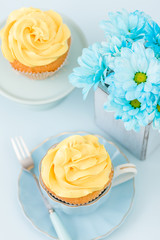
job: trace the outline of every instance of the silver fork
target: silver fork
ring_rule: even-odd
[[[30,153],[22,137],[17,137],[13,138],[15,139],[11,138],[12,145],[18,159],[23,169],[24,170],[31,174],[34,178],[37,184],[37,186],[40,192],[45,205],[48,210],[52,224],[58,236],[59,240],[71,240],[71,238],[66,230],[58,216],[46,197],[43,194],[40,187],[39,182],[36,176],[33,171],[32,171],[34,167],[34,163]]]

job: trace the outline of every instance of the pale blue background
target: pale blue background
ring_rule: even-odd
[[[60,105],[52,109],[44,111],[35,111],[22,106],[0,96],[0,143],[1,149],[0,154],[0,188],[1,192],[0,196],[0,239],[5,240],[10,240],[14,239],[19,240],[45,240],[50,239],[33,228],[30,222],[25,218],[18,202],[17,191],[17,184],[20,167],[17,161],[9,140],[11,136],[22,135],[27,143],[30,149],[34,148],[38,144],[46,138],[64,131],[72,131],[83,130],[95,133],[101,134],[107,137],[104,133],[97,128],[94,121],[94,116],[93,93],[89,96],[85,103],[82,101],[81,92],[76,89],[72,94],[65,99]],[[160,239],[159,218],[160,220],[160,149],[158,149],[144,162],[140,162],[125,150],[121,148],[132,162],[136,164],[138,169],[138,174],[136,178],[136,193],[134,205],[131,213],[124,224],[115,232],[106,239],[112,240],[149,240],[151,239],[156,240]],[[4,19],[12,10],[24,6],[31,6],[45,8],[52,8],[65,14],[70,16],[84,31],[90,44],[95,41],[103,39],[103,33],[98,27],[98,22],[110,11],[120,9],[124,7],[130,10],[140,9],[145,11],[154,17],[154,19],[160,22],[160,12],[159,14],[160,5],[159,0],[134,0],[130,1],[122,0],[99,1],[83,0],[79,1],[73,0],[49,0],[25,0],[4,0],[0,0],[1,5],[0,14],[0,21]]]

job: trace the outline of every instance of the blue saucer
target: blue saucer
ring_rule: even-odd
[[[73,239],[80,240],[86,240],[101,239],[106,237],[119,227],[122,222],[124,221],[131,209],[134,197],[135,191],[134,180],[131,180],[118,186],[112,188],[111,193],[108,199],[94,212],[90,214],[77,216],[68,215],[60,211],[57,212],[67,229]],[[19,179],[19,199],[23,209],[26,216],[39,230],[55,239],[57,239],[56,233],[50,221],[49,215],[47,210],[44,205],[43,201],[36,185],[36,183],[32,176],[24,171],[21,171]],[[32,151],[32,155],[34,162],[35,166],[34,171],[38,178],[39,175],[39,163],[46,153],[47,150],[53,145],[61,141],[65,138],[71,135],[77,134],[85,135],[89,133],[83,132],[71,132],[69,133],[63,133],[57,136],[52,137],[46,140]],[[111,157],[111,159],[114,158],[112,162],[114,166],[128,162],[126,156],[120,151],[116,145],[99,136],[99,141],[105,146]]]

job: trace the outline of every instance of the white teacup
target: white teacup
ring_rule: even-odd
[[[133,178],[137,174],[137,170],[135,165],[131,163],[124,163],[126,164],[119,165],[113,169],[113,173],[114,172],[112,180],[110,184],[97,198],[90,202],[86,204],[82,205],[79,206],[79,205],[70,204],[58,199],[49,192],[48,191],[44,185],[41,178],[41,174],[39,180],[40,180],[40,184],[43,192],[49,200],[50,202],[53,206],[53,208],[60,210],[68,214],[76,214],[78,215],[83,214],[87,214],[95,210],[100,204],[104,203],[109,196],[111,192],[112,187],[114,187],[127,181]],[[40,169],[41,167],[41,162],[40,164]]]

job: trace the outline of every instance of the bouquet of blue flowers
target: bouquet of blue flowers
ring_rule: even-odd
[[[157,23],[153,21],[151,17],[145,14],[144,12],[136,11],[129,13],[125,10],[121,12],[109,13],[109,20],[100,22],[100,26],[104,31],[106,37],[106,41],[101,43],[95,43],[82,51],[82,56],[78,58],[79,67],[73,69],[73,73],[69,77],[70,82],[75,86],[82,89],[84,100],[92,86],[95,90],[100,83],[108,85],[109,96],[104,106],[105,111],[115,111],[115,119],[121,119],[124,123],[126,129],[129,130],[134,129],[135,131],[139,131],[141,126],[145,126],[151,123],[154,128],[160,129],[160,28]]]

